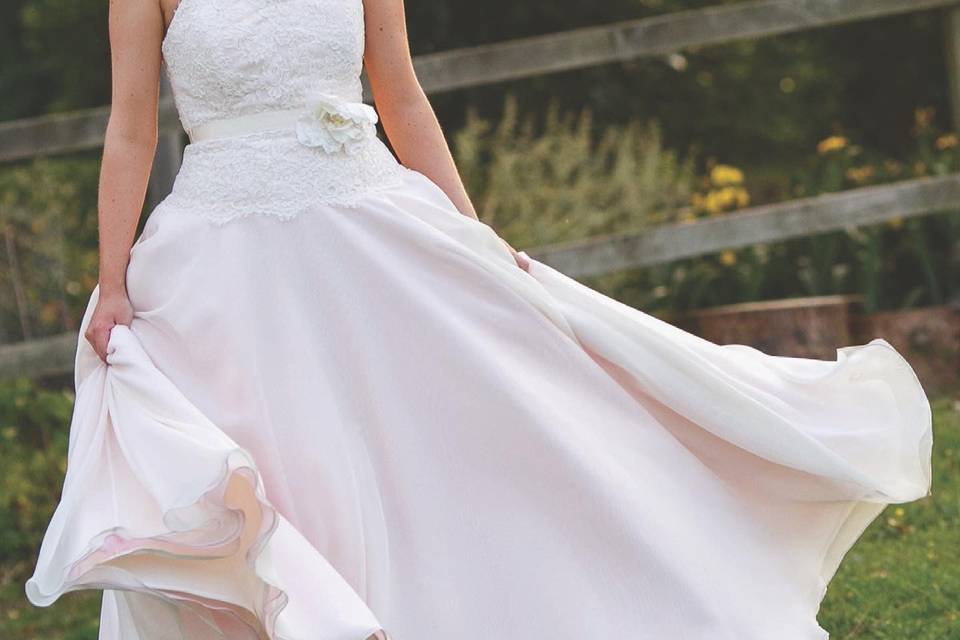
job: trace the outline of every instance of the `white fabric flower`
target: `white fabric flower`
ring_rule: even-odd
[[[378,119],[376,111],[370,106],[359,102],[346,102],[335,96],[324,94],[313,97],[309,102],[307,110],[296,122],[296,134],[300,143],[310,147],[320,147],[329,154],[344,151],[354,154],[366,139],[375,135],[375,125]]]

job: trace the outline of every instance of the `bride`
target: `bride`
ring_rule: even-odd
[[[786,640],[827,638],[815,615],[843,555],[886,504],[920,499],[930,493],[931,415],[926,397],[910,365],[883,339],[838,349],[835,361],[778,357],[741,345],[713,344],[596,292],[510,246],[478,219],[411,64],[401,0],[128,0],[110,2],[113,103],[104,149],[100,189],[100,275],[83,318],[76,362],[76,397],[63,495],[45,535],[26,594],[41,607],[76,589],[103,589],[101,640],[362,640],[368,638],[485,640],[631,638]],[[189,141],[171,194],[152,210],[134,242],[157,135],[158,82],[163,60]],[[360,73],[365,66],[377,108],[361,103]],[[379,119],[397,156],[375,135]]]

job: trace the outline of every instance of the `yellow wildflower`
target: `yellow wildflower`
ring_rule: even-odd
[[[749,194],[746,189],[742,188],[738,188],[736,192],[736,203],[738,207],[744,207],[748,206],[750,202],[750,198]]]
[[[896,229],[900,228],[903,224],[903,218],[899,216],[892,218],[887,221],[887,225],[891,228]]]
[[[723,250],[720,255],[720,262],[724,265],[729,267],[734,265],[737,261],[737,257],[735,252],[731,250]]]
[[[712,191],[706,195],[704,202],[704,209],[711,215],[715,215],[722,212],[722,204],[717,191]]]
[[[841,150],[847,146],[848,142],[847,138],[843,136],[838,136],[831,136],[821,141],[817,146],[817,152],[822,155],[835,151]]]
[[[742,183],[744,178],[743,172],[739,169],[730,165],[718,164],[711,171],[710,178],[712,183],[718,186],[737,185]]]
[[[847,170],[846,175],[848,179],[858,184],[862,184],[866,182],[875,175],[875,167],[868,165],[860,167],[852,167]]]
[[[721,208],[727,209],[733,206],[736,202],[736,188],[732,187],[725,187],[716,192]]]
[[[935,142],[936,148],[942,151],[952,148],[957,146],[959,141],[957,134],[945,134],[937,138]]]
[[[894,512],[894,515],[899,518],[902,518],[905,514],[905,509],[901,507],[897,507]]]

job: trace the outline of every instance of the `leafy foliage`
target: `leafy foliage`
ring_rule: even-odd
[[[760,40],[682,51],[670,56],[598,67],[434,96],[433,101],[446,128],[457,129],[464,124],[468,105],[477,108],[483,117],[498,119],[505,89],[516,94],[526,113],[543,113],[551,100],[559,100],[564,109],[592,108],[597,122],[604,125],[639,120],[661,122],[667,147],[686,148],[699,143],[704,158],[721,157],[740,166],[761,168],[771,177],[770,188],[777,189],[776,173],[794,164],[824,133],[838,127],[891,154],[905,143],[903,132],[916,104],[933,104],[946,126],[947,99],[940,13],[930,10]],[[101,0],[5,0],[0,9],[0,50],[0,120],[107,103],[110,99],[106,4]],[[406,7],[412,50],[423,53],[722,4],[734,4],[738,0],[608,0],[602,3],[571,2],[523,3],[496,0],[480,3],[470,0],[450,0],[446,2],[408,2]],[[765,187],[756,194],[766,200]]]
[[[45,389],[26,379],[0,384],[0,466],[4,471],[0,478],[0,561],[8,575],[20,579],[26,577],[27,559],[32,557],[39,538],[52,512],[66,466],[67,429],[73,406],[73,392]]]
[[[59,498],[66,466],[68,427],[74,403],[74,393],[61,386],[45,387],[24,378],[0,383],[0,486],[0,637],[14,639],[49,638],[59,640],[94,640],[97,636],[100,597],[98,593],[67,594],[53,609],[37,609],[26,602],[23,584],[32,572],[41,538]]]
[[[520,246],[535,246],[616,231],[634,230],[672,219],[690,197],[694,180],[692,153],[683,161],[675,153],[664,149],[658,125],[633,121],[625,126],[610,126],[596,134],[590,110],[562,113],[557,104],[550,105],[540,129],[534,117],[521,118],[516,100],[508,96],[502,121],[496,126],[472,113],[455,139],[457,162],[483,220]]]
[[[80,157],[54,160],[38,160],[29,164],[0,168],[0,300],[0,341],[10,342],[76,329],[80,315],[97,277],[96,193],[98,163],[93,159]]]

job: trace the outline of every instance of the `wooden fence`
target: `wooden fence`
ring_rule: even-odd
[[[946,56],[954,122],[960,129],[960,0],[761,0],[677,13],[420,56],[414,60],[420,82],[428,94],[672,53],[684,49],[776,35],[909,12],[940,10],[944,15]],[[718,219],[662,227],[638,233],[613,235],[527,250],[532,256],[574,277],[606,273],[630,267],[650,265],[763,242],[773,242],[901,217],[923,215],[960,207],[960,173],[944,177],[910,180],[778,204],[750,208]],[[0,163],[102,147],[110,107],[101,108],[0,123]],[[77,335],[73,333],[0,347],[0,380],[19,375],[38,376],[72,371]],[[155,204],[168,193],[178,170],[184,138],[165,78],[160,89],[160,140],[149,187],[148,205]]]

